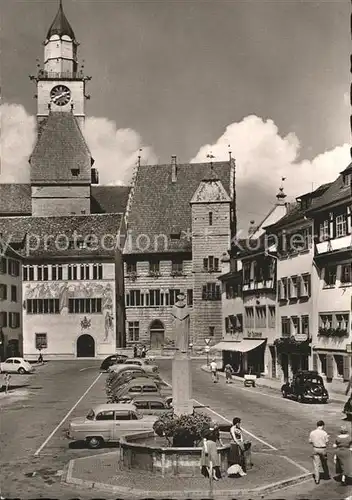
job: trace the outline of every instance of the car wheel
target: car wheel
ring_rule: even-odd
[[[18,373],[21,374],[25,374],[26,372],[26,370],[22,367],[21,366],[18,370]]]
[[[284,390],[282,390],[282,394],[283,398],[287,398],[287,392]]]
[[[302,395],[298,395],[297,400],[299,403],[304,403],[304,399]]]
[[[103,439],[99,437],[90,437],[86,439],[87,446],[91,449],[97,449],[101,447],[103,443]]]

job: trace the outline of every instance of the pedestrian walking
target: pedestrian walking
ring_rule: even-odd
[[[39,356],[37,362],[38,364],[42,364],[43,366],[44,362],[43,357],[41,350],[41,348],[39,348]]]
[[[319,485],[320,479],[320,475],[321,469],[323,472],[323,476],[325,479],[329,479],[329,471],[327,461],[327,447],[329,440],[329,436],[325,430],[325,424],[323,420],[318,420],[316,429],[312,431],[309,436],[309,441],[313,447],[313,452],[312,459],[313,457],[314,477],[315,483]]]
[[[9,373],[5,373],[4,378],[5,394],[7,394],[10,386],[11,375]]]
[[[334,460],[336,467],[336,472],[341,475],[341,481],[342,485],[346,485],[346,479],[352,478],[352,438],[348,431],[346,426],[342,426],[333,446],[336,450]]]
[[[225,366],[224,370],[226,378],[226,383],[231,383],[232,379],[232,375],[235,373],[231,365],[229,363]]]
[[[210,366],[211,374],[213,382],[216,383],[218,382],[218,369],[217,364],[214,357],[214,359],[211,361]]]
[[[137,346],[135,345],[133,349],[133,354],[134,358],[137,358],[138,352]]]
[[[141,358],[145,358],[146,357],[146,353],[147,351],[145,346],[143,345],[141,352]]]

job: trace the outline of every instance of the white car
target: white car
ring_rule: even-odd
[[[91,409],[85,417],[78,417],[71,420],[67,434],[68,438],[75,441],[85,441],[89,448],[100,448],[105,442],[118,442],[121,436],[135,434],[144,431],[153,431],[153,424],[159,417],[152,415],[143,415],[139,413],[135,405],[128,403],[123,404],[105,404],[99,405]]]
[[[0,371],[3,373],[18,373],[20,374],[31,373],[34,371],[34,367],[31,364],[24,360],[24,358],[18,357],[13,357],[6,359],[4,362],[0,363]]]
[[[144,369],[146,373],[157,373],[159,370],[158,366],[154,363],[153,363],[149,360],[144,358],[144,359],[133,358],[131,359],[127,359],[123,362],[123,366],[127,365],[138,366]]]

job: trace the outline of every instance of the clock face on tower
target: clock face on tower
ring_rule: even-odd
[[[56,86],[52,88],[50,92],[50,96],[52,103],[53,103],[59,106],[62,106],[67,105],[71,98],[71,92],[69,88],[63,85],[56,85]]]

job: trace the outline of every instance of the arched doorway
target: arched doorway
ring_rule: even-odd
[[[165,329],[163,323],[159,320],[154,320],[151,324],[149,329],[150,331],[150,337],[151,349],[159,349],[163,346],[164,342]]]
[[[84,334],[77,338],[77,357],[95,357],[95,342],[92,336],[88,334]]]

